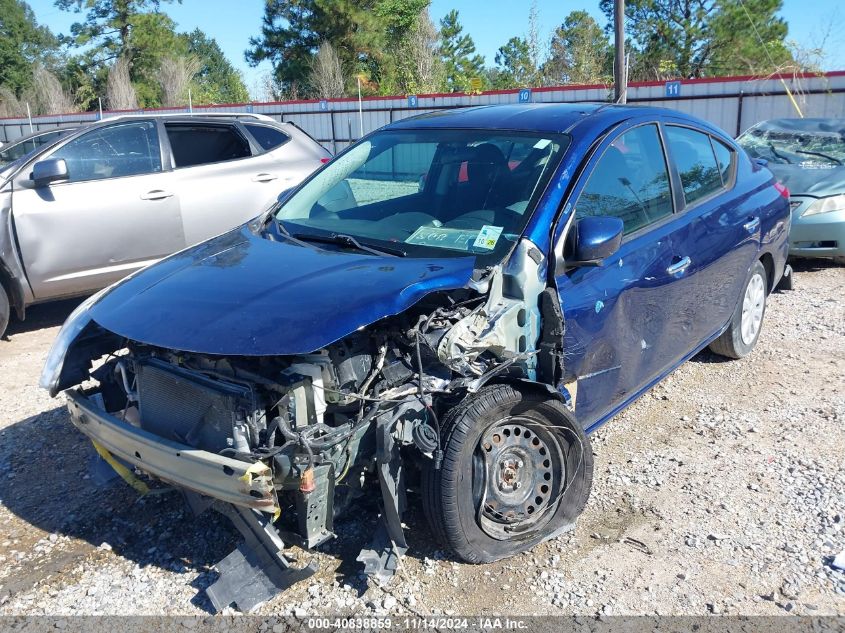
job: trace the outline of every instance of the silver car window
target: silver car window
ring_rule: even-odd
[[[157,129],[155,123],[150,121],[130,121],[98,128],[88,132],[72,140],[52,153],[49,158],[66,160],[68,170],[68,180],[72,182],[113,178],[159,172],[162,168]]]
[[[268,151],[276,148],[288,141],[290,137],[281,131],[269,126],[250,124],[246,123],[244,126],[263,150]]]
[[[251,150],[248,142],[233,126],[223,125],[188,123],[165,123],[175,164],[177,168],[229,161],[251,156]]]

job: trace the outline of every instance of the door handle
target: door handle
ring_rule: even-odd
[[[751,217],[742,225],[747,232],[752,233],[756,232],[760,225],[760,221],[759,217]]]
[[[253,182],[269,182],[278,178],[276,175],[268,173],[262,173],[255,175],[252,179]]]
[[[687,256],[683,257],[683,258],[667,267],[666,272],[671,275],[679,274],[684,271],[689,267],[691,263],[691,259]]]
[[[173,193],[164,190],[160,190],[152,190],[141,194],[140,197],[143,200],[158,200],[167,198],[173,196]]]

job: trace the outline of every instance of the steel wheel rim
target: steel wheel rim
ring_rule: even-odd
[[[566,462],[558,437],[536,421],[522,416],[515,416],[492,423],[481,435],[473,459],[473,493],[479,527],[490,536],[499,540],[509,540],[544,526],[554,515],[566,477]]]
[[[749,281],[743,299],[741,321],[741,339],[745,345],[750,345],[755,339],[760,329],[762,321],[765,304],[765,284],[761,274],[755,273]]]

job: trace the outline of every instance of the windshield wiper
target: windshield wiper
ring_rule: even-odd
[[[779,152],[775,147],[773,143],[769,142],[769,147],[773,155],[784,160],[789,164],[792,164],[788,157]]]
[[[406,257],[407,253],[401,249],[381,246],[373,246],[361,243],[354,237],[349,235],[332,233],[327,235],[296,233],[292,237],[301,240],[341,245],[355,248],[358,250],[377,255],[391,255],[399,257]]]
[[[301,246],[312,249],[316,249],[317,247],[302,240],[291,234],[280,219],[274,217],[275,224],[282,236],[289,241],[298,245]]]
[[[836,158],[826,154],[819,152],[804,150],[794,150],[796,153],[817,156],[821,157],[834,162],[839,165],[843,165],[842,161]]]

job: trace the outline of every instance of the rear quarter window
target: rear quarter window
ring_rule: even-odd
[[[244,124],[244,126],[258,144],[263,150],[268,151],[272,150],[286,143],[290,138],[287,134],[275,128],[269,126],[252,124]]]
[[[733,175],[733,157],[734,151],[715,138],[711,137],[712,143],[721,177],[723,185],[726,187],[730,185]]]

